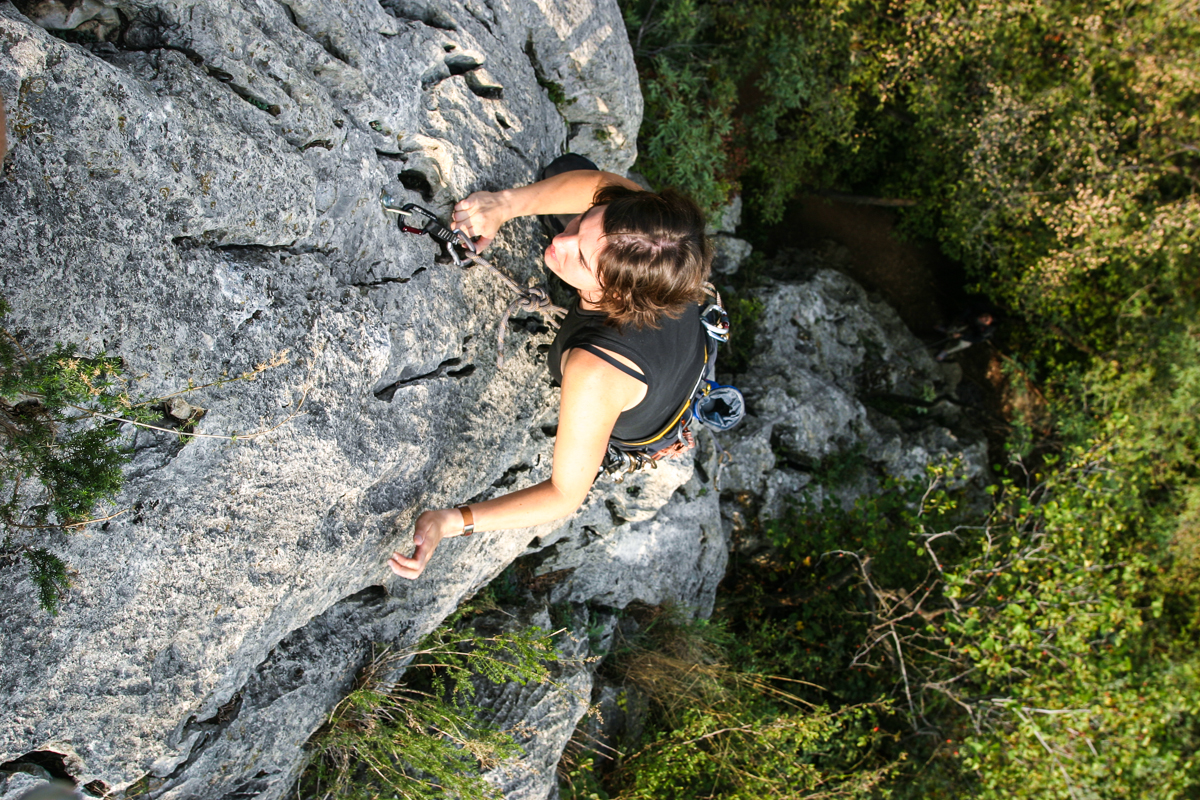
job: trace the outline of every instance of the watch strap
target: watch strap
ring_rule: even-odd
[[[468,505],[462,505],[455,507],[461,512],[463,519],[463,527],[462,536],[470,536],[474,531],[475,524],[472,511]]]

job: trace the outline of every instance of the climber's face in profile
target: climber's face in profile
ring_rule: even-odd
[[[588,211],[572,220],[563,232],[555,237],[545,252],[545,262],[548,268],[571,286],[578,289],[583,300],[590,302],[597,302],[601,295],[601,287],[597,277],[598,255],[604,244],[604,206],[594,206]]]

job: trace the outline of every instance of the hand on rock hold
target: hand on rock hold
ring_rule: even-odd
[[[443,538],[460,534],[463,528],[461,512],[457,509],[439,509],[424,511],[416,521],[413,539],[415,549],[412,557],[407,557],[395,551],[387,563],[393,572],[401,577],[414,580],[420,576],[438,545]]]
[[[473,193],[456,204],[453,213],[453,227],[460,230],[475,241],[477,252],[483,252],[492,242],[501,226],[512,217],[510,205],[507,192],[481,192]]]

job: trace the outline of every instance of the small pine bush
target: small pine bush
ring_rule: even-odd
[[[496,683],[550,681],[550,665],[559,660],[550,634],[537,628],[488,636],[469,629],[457,630],[450,623],[430,634],[416,649],[397,652],[383,647],[362,671],[352,692],[338,705],[310,743],[310,762],[297,784],[297,797],[316,799],[367,800],[385,796],[406,800],[495,800],[502,795],[480,773],[522,753],[511,735],[498,729],[471,702],[479,678]],[[402,679],[393,677],[403,667]]]
[[[123,483],[122,467],[129,456],[119,447],[117,424],[93,417],[92,410],[111,414],[130,411],[119,359],[100,354],[93,357],[79,356],[72,345],[59,344],[49,353],[31,356],[17,338],[0,324],[0,531],[0,563],[12,567],[23,560],[37,591],[39,604],[51,614],[57,613],[58,603],[69,584],[66,564],[46,546],[47,535],[66,534],[85,523],[102,503],[115,497]],[[10,310],[6,302],[0,298],[0,323]]]

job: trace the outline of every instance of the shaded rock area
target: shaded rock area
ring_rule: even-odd
[[[721,209],[715,221],[710,223],[706,232],[710,238],[713,248],[712,270],[716,279],[735,274],[751,253],[752,247],[749,242],[736,237],[737,228],[741,225],[742,208],[743,204],[740,193]]]
[[[166,798],[279,798],[289,793],[304,762],[303,745],[350,686],[376,642],[409,647],[507,568],[523,582],[522,621],[563,613],[578,658],[606,653],[630,604],[671,604],[690,616],[710,614],[731,543],[750,513],[776,513],[802,488],[820,485],[832,457],[855,452],[883,469],[908,474],[949,452],[979,472],[978,441],[954,411],[954,373],[932,362],[891,311],[835,272],[837,253],[800,253],[790,278],[763,290],[757,350],[742,377],[752,415],[741,429],[715,437],[701,432],[694,454],[616,483],[600,480],[579,512],[558,525],[446,541],[419,582],[400,582],[385,566],[390,551],[411,548],[411,523],[422,509],[483,499],[546,479],[554,442],[556,397],[543,361],[552,334],[535,319],[511,321],[503,369],[496,366],[495,325],[512,298],[491,274],[448,265],[431,240],[402,234],[377,202],[382,192],[445,215],[468,192],[528,183],[550,159],[570,148],[619,173],[633,165],[642,101],[620,14],[613,0],[163,0],[25,0],[0,3],[0,91],[5,101],[10,149],[0,174],[0,291],[13,307],[8,326],[25,346],[44,350],[59,340],[122,357],[138,393],[155,397],[280,361],[255,378],[196,391],[168,412],[179,420],[201,412],[200,433],[239,433],[237,441],[122,428],[132,459],[114,520],[43,541],[72,568],[72,588],[56,618],[39,611],[22,567],[0,566],[0,797],[65,781],[82,794]],[[489,703],[501,725],[529,732],[527,757],[490,776],[510,797],[538,799],[554,794],[553,767],[591,700],[612,706],[615,689],[596,679],[594,662],[565,676],[567,689],[495,687]],[[542,236],[531,220],[508,225],[490,254],[519,283],[542,280]],[[732,265],[749,251],[735,236],[740,210],[733,206],[712,233],[727,240]],[[923,415],[889,413],[920,399]],[[864,478],[836,492],[870,491]]]

